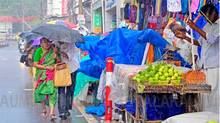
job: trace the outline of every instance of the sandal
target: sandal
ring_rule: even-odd
[[[51,114],[50,116],[50,120],[53,121],[57,119],[57,118],[55,114]]]
[[[48,110],[44,109],[41,114],[42,117],[46,118],[47,116],[47,111]]]

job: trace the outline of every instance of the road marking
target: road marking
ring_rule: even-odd
[[[33,91],[35,89],[24,89],[24,91]]]

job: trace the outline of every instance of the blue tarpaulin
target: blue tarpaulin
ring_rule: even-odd
[[[95,47],[100,40],[101,38],[101,36],[85,36],[81,38],[86,42],[79,42],[81,43],[77,42],[75,43],[77,47],[85,51],[86,51],[93,48],[94,47]]]
[[[108,56],[113,58],[115,63],[120,64],[129,64],[140,65],[142,61],[144,52],[146,45],[146,43],[151,43],[155,47],[156,51],[154,52],[158,52],[163,49],[168,45],[169,45],[167,41],[166,40],[162,38],[161,34],[160,34],[155,31],[151,29],[146,29],[141,31],[135,30],[130,30],[125,28],[121,28],[113,31],[107,36],[103,39],[98,40],[98,37],[88,37],[84,38],[85,42],[76,44],[77,47],[88,51],[91,59],[83,62],[84,63],[81,62],[80,68],[79,70],[88,75],[97,78],[99,78],[101,74],[101,70],[105,68],[105,60]],[[154,57],[160,58],[164,54],[160,54]],[[91,38],[95,40],[91,42]]]

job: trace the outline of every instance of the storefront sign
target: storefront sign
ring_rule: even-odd
[[[95,33],[101,33],[102,31],[102,16],[101,12],[97,11],[94,11],[93,22],[93,26],[94,24],[93,28],[94,26],[93,31]]]

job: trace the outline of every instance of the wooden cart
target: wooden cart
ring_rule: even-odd
[[[126,123],[151,123],[159,123],[162,121],[148,121],[146,118],[146,95],[150,93],[154,93],[171,94],[180,94],[182,98],[183,96],[185,99],[183,103],[185,103],[187,113],[188,112],[197,112],[202,110],[202,105],[201,94],[204,93],[209,93],[211,90],[211,86],[207,84],[196,84],[192,85],[188,84],[176,85],[145,85],[144,91],[140,92],[139,91],[134,81],[130,80],[128,87],[129,87],[129,97],[131,97],[131,99],[135,99],[136,103],[136,110],[135,117],[130,114],[126,110]],[[140,112],[143,111],[143,113]]]

